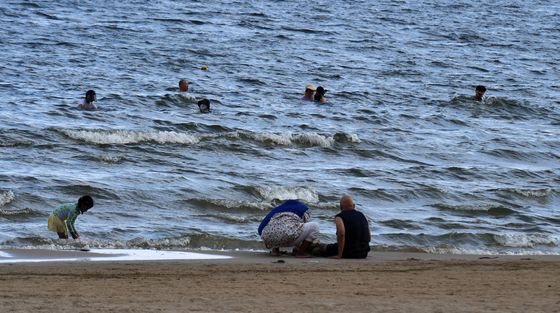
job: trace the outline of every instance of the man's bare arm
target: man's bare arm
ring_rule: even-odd
[[[345,227],[343,221],[340,217],[336,217],[335,220],[336,227],[337,231],[336,230],[337,237],[338,251],[337,258],[342,258],[344,249],[345,241]]]

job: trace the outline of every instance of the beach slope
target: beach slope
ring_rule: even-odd
[[[322,312],[560,312],[560,256],[522,257],[448,256],[422,254],[378,253],[365,260],[299,259],[288,256],[277,258],[261,253],[231,252],[232,259],[209,260],[96,262],[85,261],[0,264],[0,307],[3,312]]]

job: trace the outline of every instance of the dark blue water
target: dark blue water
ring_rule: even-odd
[[[75,1],[42,2],[14,1],[0,4],[0,246],[33,247],[66,245],[46,230],[47,215],[59,204],[91,193],[97,205],[76,223],[84,242],[93,247],[262,249],[255,229],[267,211],[285,199],[300,198],[312,208],[312,218],[321,225],[321,241],[334,241],[334,217],[341,194],[351,194],[371,221],[374,249],[464,253],[560,253],[560,64],[557,49],[560,37],[560,4],[546,2],[498,1],[494,3],[450,1],[423,3],[404,1],[329,1],[306,4],[295,1],[231,1],[218,3]],[[176,92],[180,78],[190,80],[190,94],[212,100],[212,113],[204,114]],[[328,88],[326,105],[299,101],[308,82]],[[96,89],[99,111],[83,112],[76,107],[88,89]],[[488,87],[483,103],[469,99],[478,83]]]

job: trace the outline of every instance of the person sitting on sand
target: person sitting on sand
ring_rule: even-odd
[[[481,85],[479,85],[475,87],[475,94],[473,97],[475,101],[481,101],[484,99],[484,95],[486,91],[486,87]]]
[[[321,86],[320,86],[318,87],[317,88],[314,97],[314,101],[322,103],[326,103],[327,101],[327,100],[324,95],[326,94],[327,90],[325,89]]]
[[[311,84],[307,84],[306,87],[304,94],[304,95],[301,99],[305,101],[313,101],[313,97],[315,92],[315,87]]]
[[[366,217],[360,212],[356,210],[352,197],[348,195],[343,195],[340,201],[340,213],[335,216],[337,243],[327,245],[322,247],[321,255],[325,257],[336,256],[336,258],[366,258],[370,249],[369,243],[371,240],[371,234]]]
[[[93,111],[98,109],[95,103],[96,101],[96,94],[94,90],[88,90],[86,93],[85,98],[80,102],[79,107],[81,109]]]
[[[57,233],[60,239],[68,239],[68,233],[69,231],[73,239],[77,239],[80,237],[74,226],[74,224],[78,216],[86,212],[94,206],[93,199],[88,195],[80,197],[77,203],[67,203],[62,205],[55,209],[48,219],[48,229]]]
[[[271,210],[259,225],[258,232],[264,242],[266,249],[272,249],[272,255],[279,255],[280,251],[280,247],[295,247],[297,250],[296,256],[301,257],[306,257],[314,240],[316,240],[319,230],[319,225],[314,222],[308,222],[309,216],[307,212],[309,208],[304,204],[297,200],[287,200],[286,202]]]

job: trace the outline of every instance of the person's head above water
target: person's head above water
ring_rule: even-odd
[[[474,97],[476,101],[480,101],[482,100],[484,95],[486,91],[486,87],[481,85],[477,85],[475,89],[475,95]]]
[[[311,91],[311,93],[316,91],[316,89],[313,84],[307,84],[305,89],[305,93],[310,93]]]
[[[181,79],[179,82],[179,88],[180,92],[187,92],[189,88],[189,84],[188,83],[185,79]]]
[[[210,110],[210,101],[207,99],[203,99],[197,102],[198,106],[201,113],[208,113]]]
[[[92,103],[96,101],[96,94],[94,90],[89,90],[86,92],[85,99],[85,103],[87,104]]]
[[[321,86],[320,86],[318,87],[317,88],[314,96],[314,100],[319,102],[324,103],[326,102],[326,98],[324,96],[326,93],[328,91]]]
[[[302,99],[304,100],[313,101],[313,96],[316,89],[315,88],[312,84],[307,84],[305,90],[304,95]]]

